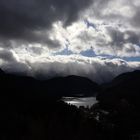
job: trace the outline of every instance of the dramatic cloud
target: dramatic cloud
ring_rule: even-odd
[[[56,0],[24,0],[26,1],[18,0],[11,0],[13,1],[5,0],[1,0],[0,3],[0,32],[1,42],[6,39],[10,42],[12,40],[19,40],[27,42],[40,43],[48,44],[48,46],[56,46],[56,48],[59,44],[59,40],[52,40],[48,37],[47,37],[49,33],[48,33],[51,28],[53,23],[58,21],[62,22],[63,26],[65,27],[72,24],[72,22],[76,21],[78,18],[81,11],[85,9],[88,5],[90,5],[92,1],[90,0],[86,1],[86,0]]]
[[[96,38],[94,38],[93,44],[95,53],[99,55],[102,54],[117,56],[122,57],[133,57],[140,56],[140,31],[139,27],[140,19],[139,13],[140,3],[138,0],[130,1],[132,0],[109,0],[105,1],[99,0],[100,1],[95,1],[91,7],[91,9],[89,8],[85,17],[90,21],[90,23],[94,24],[96,28],[96,32],[94,33],[94,32],[90,33],[89,37],[93,36],[93,33],[96,35]],[[86,40],[91,40],[90,38]]]
[[[131,0],[71,0],[72,1],[64,0],[27,0],[23,1],[19,0],[14,0],[10,1],[6,0],[2,0],[0,3],[0,46],[3,47],[12,47],[12,48],[25,46],[34,45],[41,45],[42,48],[47,48],[54,51],[58,51],[65,49],[67,45],[72,52],[77,53],[88,50],[92,47],[95,54],[100,55],[106,55],[111,54],[114,56],[124,57],[133,56],[140,56],[139,50],[140,38],[140,33],[139,26],[140,20],[139,16],[140,10],[139,11],[140,4],[138,0],[131,1]],[[33,47],[33,52],[35,52],[34,49]]]
[[[38,77],[48,78],[59,75],[65,75],[74,74],[88,77],[99,82],[103,81],[107,81],[111,79],[115,76],[123,72],[130,71],[136,69],[140,69],[139,62],[133,62],[140,60],[140,4],[139,0],[66,0],[2,0],[0,2],[0,63],[2,68],[9,72],[19,72]],[[107,59],[100,59],[104,57]]]

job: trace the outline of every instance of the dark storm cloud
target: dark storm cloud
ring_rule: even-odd
[[[124,47],[124,44],[129,43],[133,44],[138,45],[140,44],[140,33],[136,33],[136,32],[130,30],[122,31],[118,29],[115,29],[111,27],[110,27],[108,28],[107,29],[108,33],[111,38],[111,40],[110,45],[115,47],[115,46],[119,49]]]
[[[111,38],[111,40],[110,44],[114,46],[121,47],[125,41],[124,38],[124,34],[120,31],[113,28],[107,28],[107,30]]]
[[[27,47],[28,51],[34,54],[40,55],[42,53],[42,49],[38,47],[28,47],[28,49]]]
[[[134,9],[135,7],[135,13],[130,23],[133,24],[131,25],[137,28],[139,28],[140,26],[140,6],[136,7],[135,5]]]
[[[7,50],[0,50],[0,59],[4,60],[2,61],[11,62],[16,62],[17,61],[13,55],[13,53],[11,51]]]
[[[21,40],[25,41],[30,42],[48,43],[50,46],[58,46],[59,44],[57,39],[55,43],[52,41],[48,39],[45,40],[46,37],[42,37],[44,36],[39,33],[38,35],[38,31],[48,30],[51,29],[52,23],[56,21],[62,21],[63,25],[66,26],[70,25],[73,22],[78,19],[79,13],[84,9],[91,4],[92,0],[41,0],[1,0],[0,3],[0,33],[1,41],[4,41],[4,39],[15,40]]]
[[[10,73],[14,74],[15,73],[17,75],[21,75],[32,76],[29,68],[27,64],[26,66],[26,64],[21,62],[12,61],[10,62],[4,63],[1,65],[1,69],[3,69],[6,73]]]

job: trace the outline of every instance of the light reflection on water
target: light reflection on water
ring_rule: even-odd
[[[90,107],[94,104],[98,102],[97,101],[95,97],[63,97],[63,99],[62,100],[67,103],[70,104],[74,105],[78,107],[82,106],[87,107],[87,106]]]

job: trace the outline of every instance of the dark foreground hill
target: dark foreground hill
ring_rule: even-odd
[[[33,78],[29,77],[19,76],[8,74],[6,74],[2,71],[0,71],[0,131],[0,140],[61,140],[91,140],[97,137],[96,128],[98,129],[98,123],[94,118],[90,118],[88,109],[78,109],[77,107],[68,105],[59,99],[62,96],[79,96],[80,93],[85,96],[94,95],[95,91],[98,89],[98,85],[86,78],[76,76],[60,77],[45,81],[39,81]]]
[[[30,77],[18,76],[7,74],[0,70],[0,131],[0,140],[68,140],[127,140],[140,139],[140,91],[140,71],[136,71],[129,73],[122,74],[109,83],[103,86],[99,86],[95,83],[86,78],[76,76],[60,77],[45,81],[39,81],[35,79]],[[86,108],[82,107],[78,108],[75,106],[69,105],[60,100],[60,96],[78,96],[82,94],[84,96],[94,95],[98,90],[97,98],[99,102],[90,108]]]
[[[114,132],[117,133],[116,139],[131,140],[136,139],[140,139],[140,71],[137,70],[137,71],[130,72],[122,74],[115,78],[114,80],[107,84],[103,86],[101,92],[98,94],[97,99],[99,100],[98,109],[99,112],[103,112],[100,110],[105,110],[103,111],[108,113],[104,114],[106,113],[100,113],[100,119],[106,121],[107,124],[111,124],[114,125]]]

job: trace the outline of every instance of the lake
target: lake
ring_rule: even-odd
[[[62,100],[67,103],[73,105],[74,105],[78,107],[82,106],[87,107],[87,106],[90,107],[94,104],[96,104],[98,102],[95,97],[63,97]]]

